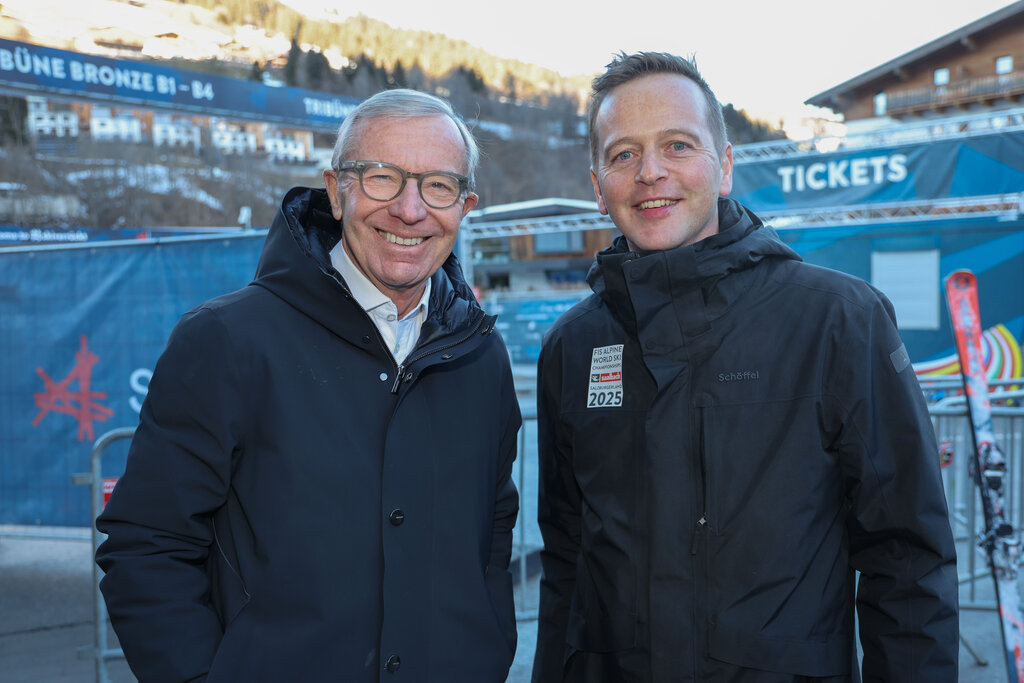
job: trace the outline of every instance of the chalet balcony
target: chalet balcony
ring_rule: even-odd
[[[930,86],[906,89],[891,90],[886,92],[886,113],[891,116],[920,114],[930,111],[941,111],[951,108],[966,108],[971,105],[978,104],[989,105],[1000,99],[1016,103],[1024,94],[1024,72],[1014,72],[1007,74],[953,81],[945,85]]]

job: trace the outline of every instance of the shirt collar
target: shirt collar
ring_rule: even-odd
[[[368,313],[388,304],[394,305],[390,298],[378,289],[353,262],[343,245],[343,240],[339,240],[330,253],[332,265],[339,272],[358,304]],[[421,314],[425,315],[429,308],[429,296],[431,292],[432,278],[428,278],[422,295],[419,302],[404,318]]]

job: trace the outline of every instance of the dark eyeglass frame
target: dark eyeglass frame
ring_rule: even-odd
[[[387,162],[363,160],[341,162],[335,172],[353,171],[357,172],[361,189],[364,194],[371,199],[384,202],[391,201],[398,197],[404,190],[409,177],[416,179],[418,192],[421,199],[429,206],[436,209],[447,209],[458,203],[468,190],[469,177],[449,171],[434,170],[417,173],[407,171],[399,166]],[[374,197],[365,189],[364,176],[366,170],[385,168],[393,169],[401,175],[402,180],[397,190],[392,197],[385,199]],[[428,200],[423,192],[423,178],[433,175],[441,175],[457,180],[459,190],[452,202],[445,205],[437,205]]]

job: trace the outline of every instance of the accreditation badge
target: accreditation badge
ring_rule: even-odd
[[[587,402],[587,408],[612,407],[622,406],[623,398],[622,364],[623,344],[593,348]]]

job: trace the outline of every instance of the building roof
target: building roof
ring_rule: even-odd
[[[562,198],[545,198],[491,206],[471,211],[467,217],[470,223],[497,221],[515,220],[595,212],[598,210],[596,201],[591,201]]]
[[[958,44],[968,44],[973,36],[1002,22],[1018,15],[1024,15],[1024,0],[1019,0],[945,35],[863,73],[805,100],[805,104],[824,107],[832,107],[834,98],[862,86],[869,84],[902,68],[924,59],[945,48]]]

